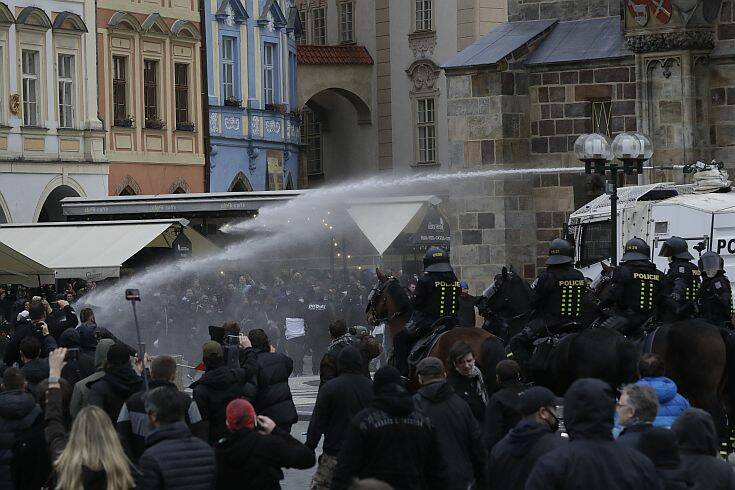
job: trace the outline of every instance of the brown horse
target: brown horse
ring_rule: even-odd
[[[373,324],[386,323],[386,331],[384,337],[384,344],[387,353],[392,347],[392,341],[395,335],[403,329],[413,313],[413,307],[406,291],[395,277],[387,276],[377,268],[376,273],[378,281],[369,296],[366,314],[369,322]],[[493,393],[496,388],[495,368],[498,362],[505,358],[505,349],[500,339],[481,329],[473,327],[457,327],[440,335],[438,340],[428,354],[441,359],[446,369],[450,369],[448,359],[449,351],[456,342],[463,341],[469,344],[483,376],[488,393]],[[419,386],[415,373],[411,373],[411,381],[408,388],[415,389]]]

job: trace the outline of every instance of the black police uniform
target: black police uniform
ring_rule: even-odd
[[[613,272],[609,294],[609,304],[602,304],[601,307],[613,306],[616,314],[624,317],[628,321],[619,328],[622,334],[629,335],[638,333],[640,329],[650,318],[656,314],[663,300],[664,274],[649,260],[629,260],[617,267]]]
[[[697,313],[697,292],[699,288],[701,278],[701,274],[697,266],[686,259],[674,258],[671,262],[665,277],[665,282],[666,292],[675,305],[674,312],[678,319],[694,318]]]
[[[583,312],[583,302],[586,289],[586,280],[581,272],[573,268],[571,264],[560,265],[551,265],[537,277],[532,286],[532,307],[534,311],[534,317],[523,330],[511,339],[510,346],[513,353],[519,362],[525,363],[529,361],[533,342],[544,335],[553,335],[566,332],[571,332],[570,325],[580,325]]]
[[[721,269],[714,277],[704,277],[697,293],[697,301],[700,317],[710,323],[717,326],[724,326],[728,328],[732,327],[731,319],[732,315],[732,293],[730,281]]]

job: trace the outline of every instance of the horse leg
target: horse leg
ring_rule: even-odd
[[[504,345],[501,340],[496,337],[488,337],[482,342],[480,355],[478,361],[484,380],[488,394],[494,393],[497,388],[497,381],[495,373],[496,367],[498,363],[506,358]]]

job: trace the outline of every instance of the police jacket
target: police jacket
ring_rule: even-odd
[[[537,315],[543,318],[549,326],[580,319],[582,313],[583,299],[586,287],[584,275],[568,264],[562,265],[550,266],[538,276],[532,287],[532,305]]]
[[[642,260],[638,261],[628,261],[616,268],[613,273],[610,294],[610,302],[625,314],[632,314],[650,316],[656,312],[662,302],[664,283],[664,275],[650,260]]]
[[[700,282],[700,278],[701,274],[697,266],[686,260],[682,259],[673,259],[665,277],[666,292],[676,305],[675,314],[680,317],[692,317],[696,312],[696,297]]]
[[[732,293],[730,281],[725,275],[723,271],[719,271],[714,278],[705,277],[697,293],[697,302],[699,310],[699,316],[710,323],[718,326],[731,324],[732,308]]]
[[[435,272],[431,273],[424,273],[417,283],[413,303],[414,309],[422,312],[436,319],[446,316],[454,316],[458,313],[459,300],[461,292],[460,284],[457,278],[453,272],[438,273]]]

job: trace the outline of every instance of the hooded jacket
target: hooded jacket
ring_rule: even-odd
[[[147,448],[141,457],[139,466],[142,476],[136,488],[151,490],[173,489],[180,490],[211,490],[216,476],[216,466],[214,452],[206,443],[193,436],[184,422],[177,422],[161,426],[148,434],[146,441]]]
[[[81,409],[89,403],[87,401],[89,389],[88,385],[100,379],[105,375],[104,368],[108,350],[115,343],[110,339],[101,339],[97,345],[94,358],[95,368],[95,372],[86,377],[75,384],[70,405],[70,413],[74,419]]]
[[[28,384],[29,391],[35,393],[38,384],[49,377],[49,369],[48,358],[40,358],[33,359],[26,363],[21,369],[25,377]]]
[[[120,410],[123,404],[132,394],[142,390],[144,387],[143,379],[129,366],[125,366],[106,370],[104,376],[98,380],[88,384],[90,390],[88,396],[89,404],[101,407],[110,417],[113,424],[117,421]]]
[[[488,490],[523,490],[529,475],[536,462],[541,456],[562,445],[566,444],[567,440],[563,438],[557,433],[552,431],[548,425],[522,419],[509,433],[494,446],[490,454],[488,466]]]
[[[517,381],[513,382],[505,382],[500,387],[490,398],[486,409],[483,427],[483,437],[485,446],[489,453],[495,444],[505,436],[521,419],[521,415],[518,409],[518,398],[520,393],[527,388],[525,385]]]
[[[396,384],[389,384],[376,393],[371,405],[352,418],[339,455],[331,486],[331,490],[345,490],[354,478],[376,478],[400,490],[447,489],[445,464],[439,451],[440,445],[429,419],[415,409],[412,397],[405,388]]]
[[[15,489],[11,468],[11,464],[13,460],[13,451],[17,434],[36,424],[42,423],[42,413],[33,395],[24,390],[13,390],[0,393],[0,489],[11,490]]]
[[[271,434],[265,434],[246,428],[233,432],[219,442],[215,447],[217,466],[217,490],[239,490],[243,488],[243,482],[247,482],[247,488],[267,490],[276,490],[281,488],[279,482],[283,477],[282,468],[308,469],[315,464],[315,457],[312,451],[284,431],[276,427]]]
[[[712,418],[710,414],[700,409],[691,408],[684,411],[673,424],[671,428],[677,437],[682,465],[688,472],[689,477],[694,484],[693,490],[735,490],[735,473],[727,463],[716,456],[718,451],[718,438]]]
[[[338,362],[339,376],[327,382],[320,388],[309,425],[306,442],[306,446],[313,450],[317,448],[320,438],[324,435],[323,453],[336,457],[339,453],[351,418],[369,405],[373,397],[372,384],[371,380],[362,375],[362,358],[358,349],[353,346],[347,346],[339,353]]]
[[[93,356],[90,355],[81,350],[80,335],[75,329],[66,329],[59,336],[59,347],[79,349],[76,356],[68,361],[62,370],[61,377],[67,380],[73,386],[79,381],[94,373],[95,369]]]
[[[638,380],[637,384],[649,386],[655,390],[659,403],[659,408],[655,419],[653,425],[657,427],[670,427],[679,415],[690,406],[688,401],[681,395],[677,391],[677,385],[670,379],[666,377],[649,377]]]
[[[246,372],[241,368],[230,368],[220,363],[214,366],[210,364],[202,377],[190,386],[193,391],[193,397],[198,407],[202,419],[208,427],[209,442],[210,446],[227,435],[226,420],[226,406],[233,399],[243,397],[246,380]]]
[[[540,458],[535,465],[526,484],[526,490],[575,490],[603,488],[607,490],[641,490],[658,489],[658,477],[651,461],[635,450],[621,446],[613,440],[612,431],[615,400],[608,384],[598,379],[584,378],[574,382],[565,395],[564,402],[565,423],[570,437],[570,443],[556,449]]]
[[[292,397],[288,381],[293,369],[293,360],[282,353],[272,352],[260,349],[257,355],[257,374],[246,389],[247,398],[251,400],[258,414],[268,416],[280,427],[288,431],[291,425],[297,422],[298,416]]]
[[[439,450],[446,465],[448,489],[465,490],[474,480],[477,488],[485,488],[485,469],[487,453],[483,445],[479,426],[466,402],[456,394],[451,386],[445,380],[422,387],[414,396],[415,405],[431,422],[435,429],[437,439],[441,442]]]

